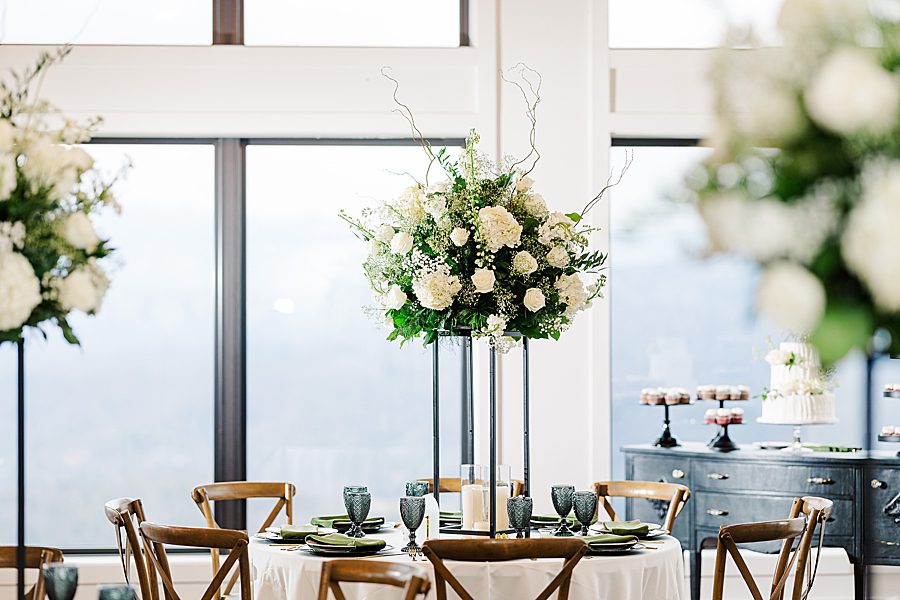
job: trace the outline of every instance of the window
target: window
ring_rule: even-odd
[[[757,274],[754,266],[731,257],[699,258],[705,244],[703,225],[692,207],[674,200],[682,175],[710,152],[698,147],[614,147],[610,156],[613,164],[623,164],[626,150],[634,152],[634,163],[611,197],[612,423],[629,423],[629,427],[613,427],[613,477],[624,478],[624,460],[619,449],[624,444],[651,443],[662,430],[663,408],[638,404],[641,388],[663,386],[685,387],[692,392],[701,384],[749,385],[755,397],[769,384],[770,368],[763,358],[770,338],[773,344],[780,341],[780,332],[753,318],[753,301]],[[838,369],[837,412],[840,425],[805,428],[804,439],[860,446],[864,417],[859,398],[865,368],[856,357],[845,360]],[[703,413],[715,403],[699,402],[695,405],[670,409],[673,434],[680,440],[710,440],[716,427],[703,424]],[[738,444],[748,444],[758,440],[790,440],[791,428],[757,424],[761,400],[753,397],[745,405],[745,422],[753,424],[745,430],[738,426],[729,433]]]
[[[367,248],[336,215],[340,209],[357,214],[365,207],[400,194],[412,182],[405,173],[424,173],[427,160],[418,145],[352,145],[249,146],[247,152],[247,310],[248,480],[289,480],[298,486],[297,520],[342,510],[341,489],[346,484],[368,485],[373,496],[372,514],[396,517],[404,481],[431,474],[431,351],[416,340],[403,346],[385,341],[388,331],[363,309],[373,301],[361,267]],[[459,397],[459,362],[443,357],[443,459],[445,474],[459,473],[459,405],[451,400]],[[248,506],[248,527],[255,527],[265,517],[264,507]]]
[[[0,5],[0,44],[149,44],[172,45],[209,45],[212,41],[212,2],[208,0],[156,0],[149,2],[138,0],[1,0]]]
[[[729,26],[752,29],[753,33],[765,44],[778,44],[776,25],[778,13],[783,0],[756,0],[752,2],[735,0],[609,0],[609,43],[611,48],[699,48],[719,46],[724,40]]]
[[[393,0],[377,2],[366,0],[335,0],[328,2],[316,0],[245,0],[245,44],[252,45],[346,46],[429,47],[455,47],[460,45],[460,0]]]
[[[101,513],[104,502],[127,494],[144,499],[150,518],[163,522],[201,525],[202,518],[190,498],[191,488],[213,478],[214,220],[214,153],[211,145],[93,145],[89,151],[104,169],[116,170],[129,156],[135,165],[116,193],[123,203],[122,215],[107,214],[97,226],[103,235],[110,236],[119,251],[111,258],[112,283],[98,318],[74,315],[71,320],[83,348],[70,346],[54,331],[45,342],[33,331],[26,340],[27,424],[27,543],[68,548],[108,548],[114,545],[113,530]],[[15,422],[14,401],[15,348],[7,343],[2,352],[3,427]],[[2,441],[2,506],[15,507],[15,448]],[[15,535],[14,520],[5,526],[13,511],[4,510],[0,528]],[[6,479],[10,459],[12,468],[8,486]],[[66,516],[59,518],[64,504]]]

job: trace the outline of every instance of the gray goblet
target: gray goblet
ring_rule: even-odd
[[[551,496],[554,508],[560,517],[560,523],[558,528],[553,535],[560,537],[568,537],[574,535],[568,524],[568,516],[572,510],[575,487],[571,485],[554,485],[551,489]]]
[[[133,586],[126,584],[114,584],[112,585],[103,585],[98,587],[98,594],[99,600],[135,600],[136,597]]]
[[[419,497],[424,496],[428,493],[429,487],[429,483],[424,481],[410,481],[405,484],[406,497]]]
[[[532,497],[518,496],[507,498],[507,509],[510,525],[516,532],[516,538],[523,538],[525,530],[529,529],[533,510],[533,501]]]
[[[576,518],[582,526],[581,535],[588,535],[589,531],[589,527],[596,513],[598,499],[596,494],[592,491],[576,491],[573,496],[574,511]]]
[[[42,570],[47,594],[51,600],[72,600],[76,592],[78,580],[78,571],[76,567],[62,562],[44,564]]]
[[[346,496],[350,493],[368,492],[367,486],[357,485],[352,485],[348,486],[343,486],[343,498],[346,510],[348,501]]]
[[[345,534],[350,537],[361,538],[366,536],[361,526],[367,517],[369,513],[371,505],[371,495],[367,492],[350,491],[345,494],[345,500],[348,516],[351,522],[351,526]]]
[[[421,551],[416,540],[416,531],[421,524],[424,517],[425,509],[425,498],[421,496],[408,496],[400,499],[400,513],[402,521],[409,531],[409,543],[400,550],[406,552],[412,556],[418,555]]]

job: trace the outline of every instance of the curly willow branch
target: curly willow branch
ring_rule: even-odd
[[[522,84],[517,81],[509,79],[502,70],[500,74],[502,80],[515,86],[521,93],[526,105],[526,115],[531,124],[529,136],[530,148],[529,154],[515,163],[512,168],[525,163],[534,155],[534,160],[530,167],[524,172],[523,177],[533,171],[541,157],[536,145],[537,108],[541,101],[540,91],[542,83],[542,78],[539,72],[529,67],[520,61],[508,71],[519,71],[521,79],[527,86],[534,100],[532,101]],[[536,78],[536,83],[529,79],[529,73]]]
[[[383,77],[394,83],[394,89],[392,95],[393,100],[400,108],[393,109],[392,112],[399,114],[407,121],[411,129],[413,139],[418,143],[429,158],[429,164],[426,173],[426,186],[428,183],[428,175],[436,158],[431,145],[426,139],[416,124],[414,116],[409,106],[399,100],[398,95],[400,84],[398,80],[387,73],[391,68],[386,66],[379,71]]]
[[[596,196],[589,201],[580,213],[580,217],[584,217],[610,189],[618,185],[621,181],[633,162],[634,158],[634,150],[626,151],[625,162],[614,183],[612,172],[608,177],[605,185]]]

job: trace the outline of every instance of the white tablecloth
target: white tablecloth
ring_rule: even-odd
[[[569,598],[575,600],[688,600],[689,596],[685,588],[681,546],[675,538],[664,538],[664,543],[654,544],[654,548],[619,556],[585,556],[574,570]],[[289,550],[254,540],[249,544],[255,600],[303,600],[316,598],[323,559],[298,550]],[[448,567],[472,595],[479,600],[527,600],[536,596],[558,572],[562,564],[562,560],[543,559],[487,563],[447,562]],[[341,584],[349,600],[393,600],[402,597],[398,590],[373,585]],[[405,542],[398,531],[381,536],[396,548],[401,548]],[[411,562],[407,556],[395,555],[365,559],[401,562]],[[417,562],[433,577],[430,561],[422,560]],[[456,594],[448,587],[448,597],[456,599]],[[427,597],[434,600],[434,590]]]

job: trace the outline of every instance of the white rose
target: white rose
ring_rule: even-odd
[[[40,289],[40,283],[30,263],[24,255],[14,252],[0,253],[0,331],[6,331],[17,329],[27,321],[32,312],[42,301]]]
[[[765,355],[765,360],[769,365],[776,366],[783,366],[788,364],[792,353],[786,350],[772,349]]]
[[[394,236],[395,232],[394,228],[388,224],[383,224],[377,228],[374,234],[374,238],[379,241],[389,244]]]
[[[802,267],[793,262],[781,261],[767,267],[760,280],[757,292],[757,308],[781,328],[796,333],[808,333],[814,330],[824,314],[826,302],[825,290],[818,278]]]
[[[15,140],[15,129],[8,119],[4,119],[0,118],[0,153],[10,152],[13,148]]]
[[[546,218],[549,213],[544,198],[539,194],[536,193],[527,195],[524,199],[524,207],[529,214],[537,218],[542,219]]]
[[[375,256],[381,253],[382,245],[379,241],[373,239],[368,241],[368,256]]]
[[[526,175],[522,177],[517,181],[516,186],[516,190],[519,192],[523,192],[529,190],[533,186],[534,182],[532,178]]]
[[[539,288],[530,288],[525,292],[523,303],[528,310],[532,312],[536,312],[544,307],[546,303],[544,294]]]
[[[400,255],[404,255],[412,249],[413,245],[413,238],[409,233],[401,231],[395,234],[390,243],[391,252]]]
[[[452,230],[450,237],[451,241],[457,246],[460,247],[466,244],[468,240],[470,235],[468,230],[461,228],[457,227]]]
[[[16,171],[15,158],[12,153],[0,153],[0,202],[8,200],[10,195],[16,189]]]
[[[399,285],[392,285],[386,293],[381,297],[382,306],[386,309],[401,309],[406,303],[408,298],[406,293],[404,293]]]
[[[109,281],[105,274],[93,258],[89,263],[75,270],[58,283],[58,301],[63,310],[67,312],[76,309],[91,314],[99,311],[104,297],[109,285]]]
[[[887,312],[900,312],[900,234],[900,161],[879,161],[864,168],[861,178],[863,191],[861,200],[849,215],[841,244],[842,254],[849,268],[856,273],[870,291],[876,304]]]
[[[536,271],[538,266],[537,260],[527,251],[520,251],[514,256],[513,263],[513,269],[517,272],[523,275],[528,275]]]
[[[81,211],[72,213],[61,222],[60,227],[60,232],[64,239],[74,247],[89,252],[93,252],[101,241],[95,232],[88,216]]]
[[[501,206],[482,207],[478,212],[478,218],[480,226],[480,232],[487,247],[490,252],[496,252],[505,246],[513,248],[519,244],[522,231],[522,227],[508,210]]]
[[[496,280],[494,271],[486,268],[476,268],[471,278],[473,284],[477,293],[488,293],[492,291]]]
[[[834,50],[821,66],[805,93],[804,98],[811,117],[826,129],[845,135],[865,131],[878,134],[888,131],[896,121],[900,99],[900,86],[895,76],[881,67],[877,62],[877,57],[872,51],[851,47],[843,47]]]
[[[565,268],[569,263],[570,258],[567,252],[563,246],[556,246],[550,250],[546,256],[546,260],[549,265],[558,268]]]
[[[453,303],[454,297],[462,287],[458,277],[449,275],[449,268],[445,265],[437,270],[420,274],[414,279],[413,292],[422,306],[433,310],[442,310],[448,307]]]

